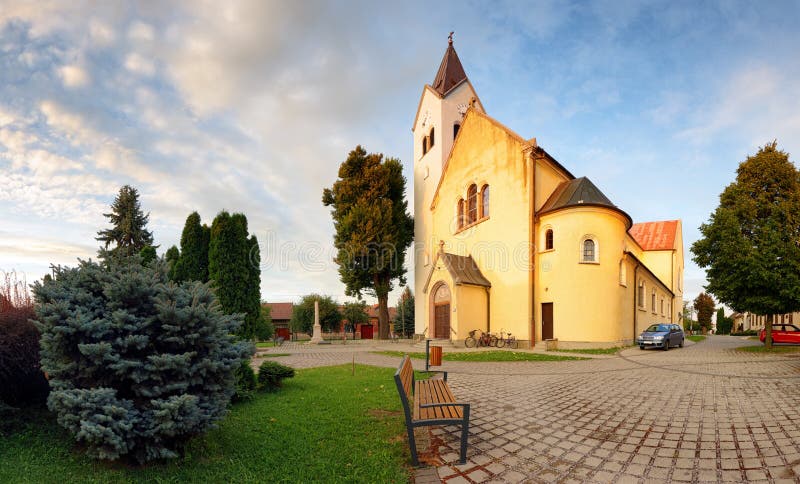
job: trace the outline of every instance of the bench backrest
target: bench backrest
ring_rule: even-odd
[[[410,403],[409,404],[413,390],[414,382],[414,374],[409,355],[404,355],[403,359],[394,376],[395,381],[404,410],[407,422],[410,422],[412,418]]]

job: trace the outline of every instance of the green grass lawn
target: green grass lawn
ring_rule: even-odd
[[[706,339],[706,336],[702,335],[689,335],[691,336],[687,336],[686,338],[694,342],[700,342]]]
[[[254,357],[257,358],[274,358],[278,357],[291,356],[291,354],[289,353],[269,353],[261,352],[263,353],[259,353]]]
[[[562,352],[585,354],[601,355],[606,354],[615,354],[621,350],[636,346],[632,345],[630,346],[617,347],[605,348],[597,348],[575,349],[559,349],[555,351]]]
[[[276,393],[258,394],[252,401],[236,404],[217,429],[189,443],[185,457],[172,462],[135,467],[91,460],[79,451],[71,438],[56,422],[52,415],[42,410],[27,412],[29,422],[10,435],[0,435],[0,482],[62,483],[73,482],[312,482],[408,482],[410,476],[409,455],[400,403],[392,377],[395,370],[358,365],[352,377],[350,364],[344,366],[299,370],[294,378],[286,381],[283,389]]]
[[[770,354],[775,353],[795,353],[800,352],[800,346],[774,346],[768,350],[763,344],[755,346],[747,346],[736,348],[737,351],[757,353],[766,353]]]
[[[499,351],[454,352],[443,352],[443,360],[450,361],[491,362],[512,361],[552,361],[575,360],[584,360],[588,358],[558,355],[542,354],[523,352],[518,352],[501,350]],[[407,353],[400,351],[375,351],[373,353],[391,356],[401,357]],[[412,352],[407,354],[412,358],[425,360],[425,352]]]

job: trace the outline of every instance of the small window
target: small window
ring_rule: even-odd
[[[553,234],[553,230],[551,229],[547,229],[545,233],[545,250],[552,250],[554,247]]]
[[[427,137],[423,137],[422,142],[422,152],[423,156],[427,153],[428,149],[428,139]]]
[[[489,216],[489,185],[484,185],[481,191],[481,218],[485,218]]]
[[[623,286],[627,286],[627,267],[626,262],[624,259],[620,261],[619,274],[619,284]]]
[[[664,312],[665,307],[664,300],[665,299],[661,298],[660,303],[660,311],[662,315],[665,315],[665,310]]]
[[[596,262],[596,250],[595,241],[591,239],[585,239],[583,243],[582,262]]]
[[[429,136],[429,149],[433,147],[435,143],[434,140],[434,127],[431,127],[430,133]]]
[[[477,186],[473,184],[469,187],[467,197],[467,218],[466,223],[471,224],[477,221]]]
[[[651,310],[654,314],[656,311],[656,293],[654,289],[651,294]]]
[[[460,229],[464,227],[464,201],[463,199],[459,199],[457,207],[457,218],[458,228]]]
[[[638,305],[641,309],[645,307],[645,289],[646,289],[644,281],[640,281],[638,288],[638,295],[637,299]]]
[[[453,137],[454,141],[457,136],[460,128],[460,124],[459,123],[455,123],[453,126]]]

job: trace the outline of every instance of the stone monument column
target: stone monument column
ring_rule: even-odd
[[[316,343],[318,344],[324,341],[322,337],[322,333],[321,326],[319,320],[319,301],[315,299],[314,308],[314,321],[313,334],[310,343]]]

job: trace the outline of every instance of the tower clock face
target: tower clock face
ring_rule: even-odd
[[[426,127],[430,121],[430,113],[429,111],[425,111],[422,117],[421,125],[422,127]]]
[[[461,103],[457,105],[457,109],[462,118],[465,116],[468,106],[468,105],[464,103]]]

